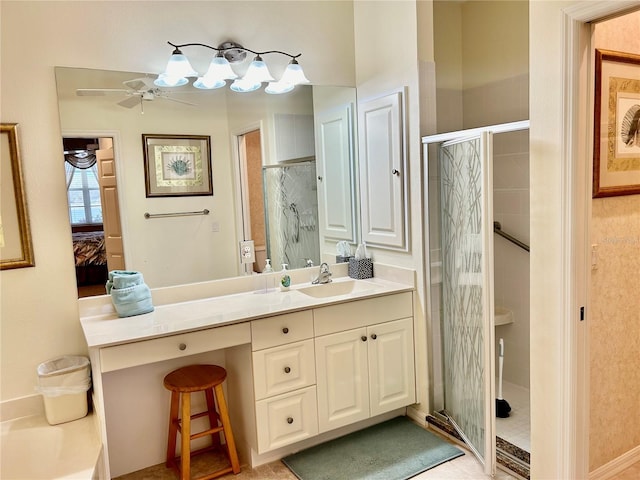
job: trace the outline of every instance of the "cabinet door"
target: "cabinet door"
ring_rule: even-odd
[[[361,200],[362,240],[372,245],[407,250],[406,193],[406,146],[404,130],[404,116],[401,91],[358,104],[359,150],[358,155],[359,161]]]
[[[313,126],[314,122],[313,115],[293,114],[274,114],[274,121],[276,158],[279,162],[311,157],[315,156],[315,147]]]
[[[407,318],[368,327],[367,331],[369,339],[368,344],[369,375],[370,381],[370,407],[372,416],[376,415],[415,403],[415,384],[413,326],[413,318]]]
[[[367,365],[367,346],[368,340],[366,327],[315,338],[318,408],[318,417],[319,431],[323,432],[337,428],[369,417],[369,391]]]
[[[316,124],[317,153],[316,162],[318,177],[318,191],[319,203],[323,207],[319,209],[320,234],[327,238],[356,242],[355,215],[354,163],[352,104],[347,104],[342,106],[319,112],[316,116]]]

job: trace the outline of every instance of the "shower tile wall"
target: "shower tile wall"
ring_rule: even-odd
[[[495,327],[496,339],[503,338],[505,343],[504,364],[504,379],[514,384],[529,388],[529,253],[497,235],[494,234],[495,304],[511,309],[514,313],[514,323]],[[502,230],[529,245],[529,153],[528,130],[523,131],[494,135],[494,220],[500,222]]]

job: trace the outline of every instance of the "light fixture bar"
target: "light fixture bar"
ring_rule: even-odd
[[[238,92],[249,92],[259,89],[263,83],[269,82],[267,93],[277,94],[289,92],[298,84],[309,83],[302,70],[297,60],[302,54],[292,54],[278,50],[256,51],[245,47],[234,42],[227,41],[216,47],[202,43],[193,43],[175,44],[171,42],[166,42],[174,49],[166,68],[153,83],[158,87],[171,87],[184,85],[188,83],[188,77],[198,77],[192,86],[202,89],[213,89],[225,86],[228,80],[235,80],[231,86],[232,90]],[[217,52],[213,58],[205,75],[201,76],[194,70],[186,56],[180,50],[188,47],[203,47]],[[262,59],[262,55],[277,54],[288,56],[291,60],[280,80],[276,81],[269,72],[267,65]],[[247,72],[243,78],[239,78],[231,68],[231,63],[240,63],[246,59],[247,53],[255,55]]]

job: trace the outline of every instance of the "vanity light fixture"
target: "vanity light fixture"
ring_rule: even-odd
[[[174,49],[164,72],[159,75],[154,84],[159,87],[175,87],[187,84],[189,77],[197,77],[192,86],[201,89],[213,89],[220,88],[226,85],[228,80],[234,80],[230,87],[232,91],[244,93],[258,90],[263,84],[269,82],[264,92],[272,94],[280,94],[288,92],[294,89],[296,85],[309,83],[297,59],[301,54],[294,55],[281,51],[274,50],[261,52],[254,51],[233,42],[225,42],[216,47],[200,43],[175,44],[168,42]],[[217,52],[210,62],[207,72],[201,76],[196,72],[187,58],[180,49],[193,46],[204,47]],[[268,54],[280,54],[292,58],[280,80],[276,81],[261,56]],[[244,76],[240,79],[231,67],[231,64],[240,63],[246,59],[247,53],[255,55]]]

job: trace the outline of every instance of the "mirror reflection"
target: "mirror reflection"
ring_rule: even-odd
[[[262,91],[240,94],[224,89],[205,91],[186,86],[145,96],[146,79],[153,77],[138,73],[56,67],[56,78],[65,157],[83,157],[96,163],[82,170],[65,161],[78,284],[98,286],[81,294],[104,294],[102,278],[108,270],[125,268],[142,272],[148,285],[153,288],[225,278],[262,270],[268,257],[276,270],[285,262],[291,269],[319,263],[323,242],[335,243],[336,236],[326,226],[333,217],[323,210],[323,199],[331,180],[322,177],[327,162],[315,157],[318,141],[333,144],[337,142],[318,134],[314,113],[331,111],[340,105],[355,107],[355,88],[301,86],[284,95],[268,95]],[[207,135],[211,137],[211,157],[213,180],[213,196],[145,198],[142,134]],[[254,240],[255,263],[241,264],[240,244],[244,240]],[[339,160],[349,162],[346,198],[352,199],[355,160],[352,155]],[[209,215],[182,215],[147,218],[144,213],[159,214],[206,211]],[[355,204],[340,205],[342,212],[351,212],[349,218],[355,218]]]

